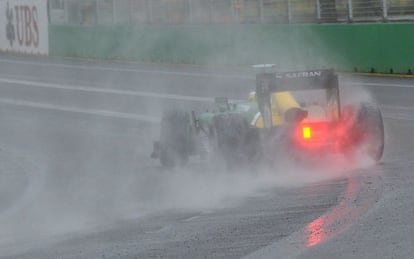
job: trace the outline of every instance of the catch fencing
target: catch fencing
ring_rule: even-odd
[[[48,0],[49,20],[51,24],[82,24],[86,25],[101,24],[211,24],[242,23],[268,23],[273,24],[296,23],[347,23],[377,21],[387,22],[394,21],[407,21],[414,20],[414,0]]]

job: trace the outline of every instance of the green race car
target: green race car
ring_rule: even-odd
[[[197,115],[193,112],[178,110],[171,110],[164,113],[161,122],[160,140],[154,142],[154,150],[151,157],[159,160],[163,166],[170,167],[186,164],[190,156],[197,155],[203,158],[217,161],[222,159],[229,167],[260,163],[271,164],[281,158],[304,161],[312,157],[323,157],[327,154],[338,153],[350,158],[362,152],[378,162],[382,157],[384,148],[384,130],[381,112],[374,104],[362,103],[355,105],[341,105],[337,74],[332,70],[312,70],[314,71],[276,72],[264,72],[256,74],[256,87],[247,100],[229,100],[225,98],[215,98],[216,112],[207,112]]]

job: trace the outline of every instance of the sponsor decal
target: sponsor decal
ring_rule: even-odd
[[[38,54],[48,54],[48,26],[46,1],[38,0],[19,0],[17,1],[8,1],[6,2],[0,1],[0,10],[3,9],[5,13],[5,19],[0,19],[0,24],[4,24],[0,28],[0,50],[20,52],[26,52]]]
[[[25,6],[21,5],[19,6],[15,6],[16,24],[16,31],[18,42],[20,46],[32,46],[37,47],[39,43],[39,31],[37,22],[38,18],[37,7],[35,6]]]
[[[290,78],[299,78],[316,77],[320,77],[322,73],[321,71],[305,71],[303,72],[299,72],[287,73],[286,72],[285,77]]]
[[[12,49],[15,38],[15,28],[13,22],[13,10],[9,8],[9,2],[7,2],[6,13],[7,22],[6,27],[6,37],[9,41],[11,49]]]

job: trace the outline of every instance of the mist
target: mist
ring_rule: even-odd
[[[10,119],[10,132],[14,131],[11,140],[3,142],[3,150],[18,149],[8,161],[12,164],[20,164],[22,173],[26,178],[19,182],[21,191],[12,207],[7,208],[0,216],[2,231],[0,238],[5,245],[19,239],[32,240],[42,236],[47,237],[87,231],[108,227],[119,220],[142,217],[165,210],[203,211],[235,206],[251,195],[257,195],[274,188],[291,188],[326,180],[347,177],[347,171],[354,170],[338,159],[339,163],[310,168],[280,161],[275,168],[239,169],[235,171],[211,168],[206,162],[192,159],[188,167],[170,170],[162,169],[156,161],[151,161],[149,155],[152,149],[152,141],[159,138],[159,124],[113,118],[104,118],[80,114],[61,116],[54,112],[37,110],[34,115],[17,122]],[[56,105],[70,105],[77,98],[86,101],[78,106],[86,111],[90,109],[110,110],[121,113],[138,113],[159,118],[163,110],[175,107],[202,112],[212,104],[166,99],[142,98],[105,94],[82,93],[82,97],[75,91],[67,92],[51,89],[53,97],[46,102]],[[122,76],[100,69],[79,69],[75,67],[76,81],[70,80],[71,72],[43,80],[55,82],[63,77],[68,85],[95,86],[103,85],[119,89],[136,90],[153,88],[168,91],[169,85],[182,85],[181,78],[162,75],[154,78],[129,70]],[[240,97],[242,92],[254,89],[253,80],[237,79],[224,79],[222,83],[218,78],[205,76],[202,82],[194,82],[193,78],[185,78],[186,87],[192,87],[190,83],[206,85],[223,86],[220,93],[203,88],[203,96],[220,96],[222,92]],[[343,90],[345,103],[356,103],[362,100],[371,100],[368,91],[353,88],[352,91]],[[91,72],[100,75],[99,79],[91,81]],[[47,73],[52,69],[44,66],[42,72]],[[21,163],[20,156],[26,157],[27,162]],[[49,113],[44,119],[43,111]],[[366,166],[365,159],[360,165]],[[23,74],[31,74],[29,70]]]
[[[207,98],[225,95],[230,99],[245,98],[254,88],[254,71],[246,69],[251,65],[263,63],[276,63],[278,70],[315,69],[341,67],[344,60],[311,30],[302,29],[286,38],[286,27],[271,28],[267,26],[254,32],[247,26],[208,31],[202,26],[176,28],[176,34],[152,27],[145,29],[130,27],[126,31],[137,34],[131,39],[111,37],[110,32],[103,40],[97,39],[92,27],[82,28],[83,34],[92,38],[93,43],[76,49],[74,53],[83,53],[92,58],[102,58],[98,50],[114,50],[104,58],[173,63],[193,63],[204,66],[187,67],[171,64],[166,65],[133,63],[120,63],[116,69],[111,69],[112,64],[95,60],[80,62],[75,60],[51,61],[65,64],[57,68],[52,65],[38,66],[35,60],[32,65],[25,64],[19,71],[21,78],[65,86],[98,87],[118,90],[114,93],[48,88],[49,93],[37,94],[30,88],[24,97],[31,96],[36,103],[46,103],[53,108],[40,110],[32,107],[27,114],[14,113],[22,117],[10,115],[4,118],[7,129],[2,137],[0,159],[4,172],[14,172],[17,178],[4,188],[11,201],[0,212],[0,246],[5,249],[22,241],[27,244],[69,238],[72,234],[103,230],[124,219],[138,219],[163,211],[174,210],[187,212],[217,210],[238,205],[250,196],[261,195],[269,190],[298,187],[322,181],[347,178],[356,169],[373,165],[369,159],[360,156],[351,166],[343,158],[337,157],[319,166],[298,165],[291,161],[277,161],[275,168],[241,168],[231,171],[223,167],[210,167],[209,162],[192,159],[186,168],[165,169],[149,158],[153,141],[159,138],[160,123],[121,118],[120,115],[144,115],[158,120],[165,109],[180,108],[199,113],[211,108],[212,104],[207,101],[182,100],[160,95],[171,94]],[[373,101],[368,91],[355,85],[341,89],[344,104],[354,104],[364,101]],[[240,67],[249,71],[229,78],[216,78],[213,73],[223,74],[233,69],[238,73]],[[120,90],[158,93],[158,97],[122,94]],[[102,117],[96,111],[112,112],[112,116]],[[204,75],[199,78],[190,75],[191,71]],[[152,41],[139,42],[150,34]],[[339,66],[332,61],[332,55],[338,59]],[[178,72],[171,74],[166,73],[171,69]],[[67,112],[75,107],[77,111]]]

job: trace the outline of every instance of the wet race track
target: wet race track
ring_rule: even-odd
[[[409,258],[412,254],[414,211],[413,177],[414,79],[340,75],[341,91],[346,102],[373,100],[382,108],[386,132],[386,149],[383,162],[375,165],[363,158],[350,165],[337,157],[321,167],[305,168],[283,163],[273,170],[246,170],[230,171],[217,168],[197,159],[192,159],[187,167],[170,170],[162,169],[158,162],[149,158],[152,148],[152,141],[158,138],[160,117],[163,110],[173,107],[180,107],[202,111],[209,108],[215,96],[245,98],[254,87],[254,73],[244,70],[146,64],[128,64],[56,59],[19,57],[3,55],[0,59],[0,232],[0,256],[7,258],[146,258],[156,257],[179,258],[276,258],[330,258],[334,257]]]

